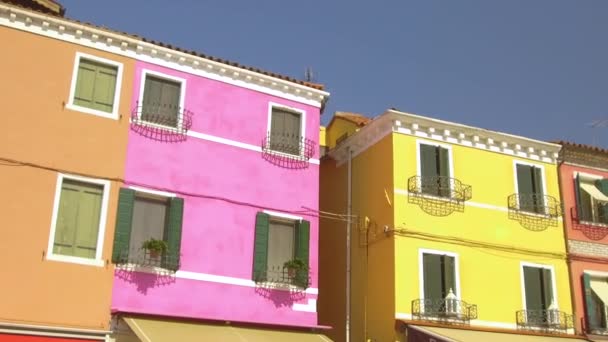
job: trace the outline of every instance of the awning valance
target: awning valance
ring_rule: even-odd
[[[193,322],[170,321],[166,320],[147,318],[123,317],[124,320],[141,342],[172,342],[176,341],[185,342],[213,341],[232,342],[259,342],[266,341],[317,342],[331,342],[331,340],[323,335],[310,332],[301,332],[239,327],[224,325],[205,324]]]
[[[474,330],[433,327],[408,325],[408,342],[426,342],[434,340],[441,342],[484,342],[488,341],[497,342],[582,342],[587,340],[574,337],[573,338],[561,337],[541,336],[512,333],[507,333],[489,332]]]
[[[594,184],[587,183],[585,182],[580,182],[580,187],[591,196],[597,200],[604,202],[608,202],[608,196],[604,195]]]
[[[606,282],[606,279],[597,279],[591,278],[590,283],[590,285],[592,289],[596,294],[604,303],[608,304],[608,282]]]

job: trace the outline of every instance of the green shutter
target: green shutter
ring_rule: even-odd
[[[74,104],[93,109],[100,110],[106,112],[111,112],[113,108],[117,79],[117,68],[115,67],[84,59],[80,59],[79,64],[74,97]]]
[[[431,254],[423,254],[424,299],[439,299],[444,298],[442,294],[443,290],[441,273],[442,275],[441,255]]]
[[[600,179],[595,181],[595,185],[604,195],[608,196],[608,179]]]
[[[585,299],[585,309],[586,314],[585,321],[587,328],[587,332],[591,332],[592,330],[596,329],[600,326],[598,318],[596,313],[597,313],[596,303],[593,299],[593,291],[590,284],[591,278],[590,274],[583,273],[582,280]]]
[[[174,271],[180,268],[180,256],[182,231],[184,204],[184,198],[174,197],[169,200],[169,212],[167,218],[167,223],[165,226],[165,232],[164,236],[168,246],[168,252],[163,256],[162,267]]]
[[[135,194],[134,190],[125,188],[121,188],[119,194],[114,240],[112,256],[112,262],[117,263],[123,263],[128,261],[128,256],[130,240]]]
[[[581,195],[580,186],[580,177],[578,173],[577,173],[575,178],[574,179],[574,187],[575,201],[577,218],[579,221],[584,219],[581,217],[582,211]]]
[[[552,277],[551,270],[544,268],[540,269],[541,273],[542,281],[543,303],[544,305],[543,309],[547,310],[553,300]]]
[[[455,295],[457,292],[455,277],[455,259],[452,257],[443,255],[441,258],[442,262],[443,282],[443,293],[442,297],[445,298],[448,294],[451,288]]]
[[[534,267],[524,266],[524,282],[525,292],[526,306],[526,310],[540,310],[544,309],[543,304],[544,299],[543,297],[541,283],[541,269]]]
[[[77,223],[77,227],[74,250],[75,256],[95,259],[97,247],[102,200],[103,189],[98,187],[83,187],[80,193],[78,205]]]
[[[308,267],[310,266],[309,253],[310,227],[310,221],[303,220],[298,223],[296,233],[295,257],[305,262]],[[297,284],[307,287],[309,282],[309,267],[305,270],[300,270],[297,274],[295,279]]]
[[[254,248],[253,265],[252,279],[256,281],[266,281],[266,275],[268,259],[268,249],[269,227],[269,221],[270,215],[259,211],[256,215]]]
[[[437,147],[435,146],[424,144],[420,144],[420,160],[421,192],[426,194],[437,195],[439,194],[438,188],[437,177],[439,175],[438,168],[439,167],[437,153]]]
[[[437,147],[437,152],[439,160],[438,163],[438,174],[442,177],[438,181],[438,186],[440,187],[440,191],[439,195],[443,197],[450,197],[451,191],[451,186],[449,176],[450,178],[449,150],[441,147]]]
[[[109,68],[104,66],[98,66],[96,75],[94,91],[94,108],[106,112],[112,112],[116,85],[116,69]]]

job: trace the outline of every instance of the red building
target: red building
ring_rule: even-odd
[[[564,223],[566,234],[574,313],[578,319],[575,323],[576,329],[594,340],[601,335],[608,335],[608,180],[608,150],[590,146],[564,142],[559,142],[563,145],[559,172],[562,201],[564,208]]]

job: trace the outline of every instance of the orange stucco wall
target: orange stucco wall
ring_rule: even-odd
[[[107,329],[109,325],[111,289],[114,268],[110,262],[119,183],[112,181],[103,248],[103,259],[107,261],[106,266],[101,267],[46,260],[55,190],[59,168],[67,173],[79,173],[98,178],[123,178],[126,151],[130,96],[132,92],[134,61],[104,52],[0,26],[0,41],[5,43],[0,58],[2,80],[0,84],[0,118],[2,131],[0,135],[0,187],[2,194],[0,209],[2,239],[0,243],[0,269],[3,275],[0,285],[0,321],[96,329]],[[113,60],[124,64],[119,112],[122,116],[118,121],[66,109],[75,58],[77,51]],[[33,165],[12,165],[7,159],[28,163]]]

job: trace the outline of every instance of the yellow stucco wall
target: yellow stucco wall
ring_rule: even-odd
[[[571,304],[566,260],[557,256],[566,252],[561,221],[557,221],[557,226],[540,231],[525,228],[517,221],[509,218],[507,210],[507,197],[516,192],[514,164],[515,157],[465,146],[444,144],[452,150],[453,176],[464,183],[472,186],[472,199],[464,206],[464,212],[456,212],[444,217],[433,216],[426,213],[416,204],[408,203],[407,179],[417,174],[418,141],[423,139],[401,134],[393,134],[394,143],[395,191],[395,217],[396,227],[438,235],[455,239],[451,241],[432,241],[397,233],[394,238],[396,251],[395,280],[396,313],[411,314],[411,301],[420,297],[420,248],[456,253],[458,257],[461,299],[478,306],[479,321],[499,323],[515,324],[515,311],[525,308],[522,291],[521,262],[534,263],[553,267],[557,293],[557,298],[559,309],[571,314]],[[523,160],[544,168],[546,194],[559,199],[556,165],[537,161]],[[457,241],[463,239],[479,241],[488,244],[488,248],[473,247],[469,244]],[[518,249],[525,249],[556,253],[556,257],[536,254]],[[513,248],[512,252],[499,251],[493,245],[497,244]]]
[[[325,141],[326,145],[321,146],[327,146],[328,148],[332,148],[336,146],[336,140],[346,134],[349,136],[358,130],[359,127],[351,121],[338,117],[334,117],[326,129]]]

